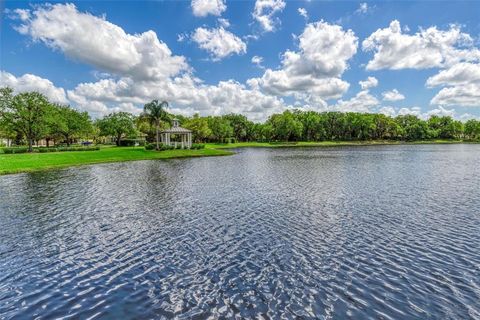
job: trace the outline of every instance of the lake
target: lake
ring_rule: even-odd
[[[240,149],[234,156],[175,160],[114,163],[0,177],[0,319],[94,318],[115,319],[176,318],[180,319],[231,318],[288,319],[480,319],[480,145],[418,145],[322,148]]]

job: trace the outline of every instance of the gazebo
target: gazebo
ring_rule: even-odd
[[[179,126],[179,119],[173,119],[173,124],[171,128],[161,132],[161,142],[166,145],[178,147],[176,146],[181,143],[182,148],[191,148],[192,144],[192,131]],[[180,136],[182,141],[171,141],[171,136],[172,134],[176,136]]]

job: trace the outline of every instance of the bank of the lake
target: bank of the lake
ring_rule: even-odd
[[[206,144],[206,148],[219,149],[231,149],[249,147],[277,148],[294,147],[323,147],[346,146],[360,146],[383,145],[393,145],[416,144],[450,144],[473,143],[480,143],[475,141],[451,140],[442,140],[438,139],[436,140],[430,140],[408,141],[377,140],[357,141],[327,141],[307,142],[303,141],[295,142],[248,142],[226,143],[212,143]]]
[[[139,160],[148,160],[195,157],[232,155],[234,153],[225,149],[248,148],[275,148],[298,147],[323,147],[393,145],[416,144],[448,144],[471,143],[479,143],[457,140],[429,140],[406,142],[382,140],[376,140],[372,141],[331,141],[309,142],[249,142],[227,143],[209,143],[205,145],[205,149],[195,150],[168,150],[159,152],[155,151],[148,151],[141,147],[102,147],[99,151],[79,152],[66,152],[10,154],[0,154],[0,175],[44,170],[67,167],[100,163],[132,161]]]
[[[48,153],[0,154],[0,174],[7,174],[37,171],[58,168],[101,163],[143,160],[167,159],[176,158],[212,156],[220,156],[233,154],[230,151],[208,148],[196,150],[168,150],[159,152],[155,151],[148,151],[141,147],[106,147],[97,151],[79,152],[56,152]]]

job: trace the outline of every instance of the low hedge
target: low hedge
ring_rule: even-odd
[[[6,154],[13,154],[26,153],[28,152],[28,148],[24,147],[16,147],[14,148],[3,148],[3,152]]]
[[[203,144],[192,144],[191,149],[204,149],[205,147],[205,145]]]
[[[177,146],[171,146],[163,144],[160,144],[159,147],[159,151],[171,150],[176,149],[182,149],[182,148],[181,144],[177,144]],[[154,143],[148,143],[145,145],[145,149],[148,150],[155,150],[156,148],[156,144]],[[206,145],[202,144],[192,144],[191,148],[189,149],[204,149]]]
[[[136,139],[124,139],[120,141],[119,145],[123,147],[130,147],[134,146],[138,143],[139,146],[143,146],[145,145],[145,141],[144,140]]]
[[[100,150],[100,147],[98,146],[95,146],[91,147],[64,147],[54,148],[58,150],[55,150],[59,152],[72,151],[95,151]],[[53,147],[52,149],[54,149]]]
[[[34,147],[33,152],[43,153],[54,152],[87,151],[95,151],[100,150],[100,146],[94,146],[92,147],[48,147],[50,148],[44,147],[35,148]],[[3,153],[8,154],[16,154],[25,153],[29,152],[27,147],[14,147],[12,148],[3,148]]]

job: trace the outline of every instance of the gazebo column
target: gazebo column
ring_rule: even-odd
[[[188,134],[188,147],[191,148],[192,144],[192,134],[190,131]]]

